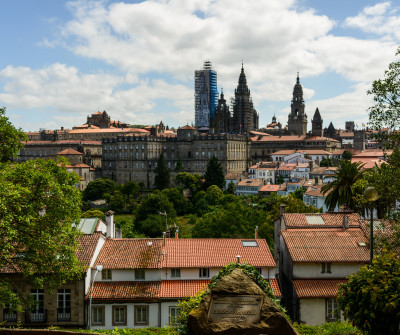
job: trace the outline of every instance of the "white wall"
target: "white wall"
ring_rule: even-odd
[[[321,324],[325,322],[325,299],[299,299],[300,305],[300,321],[305,323],[308,325],[313,326]]]
[[[168,326],[169,324],[169,307],[172,306],[177,306],[178,302],[179,301],[169,301],[167,302],[162,302],[161,305],[161,326]]]
[[[293,263],[293,278],[345,278],[349,274],[357,272],[361,266],[365,264],[351,263],[331,263],[331,273],[321,273],[322,266],[321,263]]]
[[[110,280],[103,280],[106,281],[135,281],[135,271],[134,269],[130,269],[128,270],[112,270],[112,279]],[[161,269],[146,269],[145,272],[145,281],[160,281],[161,279]],[[100,271],[96,276],[95,281],[102,281],[102,276]]]

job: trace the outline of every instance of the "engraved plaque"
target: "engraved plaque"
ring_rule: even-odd
[[[220,322],[230,322],[233,324],[243,323],[252,324],[260,322],[260,311],[263,300],[263,296],[259,295],[242,295],[238,296],[232,295],[212,295],[208,316],[207,322],[217,323]]]

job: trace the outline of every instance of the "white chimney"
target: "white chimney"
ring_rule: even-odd
[[[106,212],[105,214],[105,218],[107,229],[107,231],[106,236],[109,238],[115,238],[115,231],[114,216],[114,212],[110,210],[111,211]]]
[[[258,226],[256,226],[255,229],[255,239],[259,238],[258,237]]]
[[[343,227],[344,229],[348,229],[349,227],[349,217],[348,215],[344,215],[343,218]]]

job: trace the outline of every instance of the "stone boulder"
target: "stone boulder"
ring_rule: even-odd
[[[229,274],[221,278],[215,285],[209,294],[205,296],[199,306],[190,313],[188,319],[188,323],[189,333],[195,335],[203,335],[216,334],[223,335],[243,334],[250,335],[255,334],[278,335],[285,335],[298,334],[289,321],[275,304],[255,282],[251,279],[240,269],[236,268]]]

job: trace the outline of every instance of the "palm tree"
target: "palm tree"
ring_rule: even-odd
[[[321,189],[324,195],[327,194],[325,201],[325,203],[330,211],[334,210],[336,206],[344,205],[351,209],[355,208],[354,196],[355,194],[353,184],[362,177],[364,172],[362,169],[363,165],[361,162],[357,162],[351,163],[351,161],[345,160],[340,162],[339,167],[334,176],[335,180],[325,185]]]

